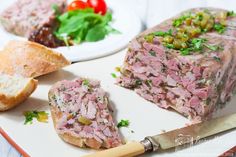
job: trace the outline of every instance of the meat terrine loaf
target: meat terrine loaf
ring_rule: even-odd
[[[32,41],[34,41],[49,47],[56,47],[62,45],[64,45],[64,42],[57,39],[53,33],[55,28],[56,28],[57,23],[55,15],[56,14],[54,9],[52,8],[56,6],[57,10],[62,12],[65,10],[66,4],[66,0],[17,0],[17,1],[5,10],[0,16],[1,22],[4,27],[7,31],[15,34],[21,36],[25,37]]]
[[[236,73],[236,40],[235,13],[219,9],[209,8],[200,8],[186,11],[175,17],[166,21],[155,27],[146,31],[140,35],[130,43],[125,59],[124,65],[120,69],[121,76],[117,79],[118,85],[135,90],[139,95],[165,109],[172,108],[184,115],[189,117],[192,120],[201,121],[211,117],[213,112],[223,106],[230,98],[235,87]]]
[[[62,139],[67,142],[74,145],[81,147],[89,147],[97,149],[102,148],[108,148],[115,147],[121,144],[121,139],[116,126],[113,120],[112,116],[110,112],[108,98],[105,92],[100,88],[100,84],[98,81],[85,79],[83,78],[79,78],[73,81],[69,81],[65,80],[57,83],[53,86],[49,92],[49,99],[52,116],[54,122],[54,126],[57,132]]]

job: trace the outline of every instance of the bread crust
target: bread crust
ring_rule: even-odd
[[[58,134],[60,138],[66,142],[79,147],[85,147],[85,139],[79,138],[72,135],[68,133],[64,133],[62,134]],[[56,129],[56,125],[60,117],[61,119],[62,115],[62,111],[61,113],[53,104],[51,107],[50,105],[51,116],[53,120],[54,126],[55,130]]]
[[[70,63],[62,54],[55,52],[48,48],[42,45],[33,42],[27,41],[19,41],[13,40],[8,43],[0,54],[0,60],[1,58],[0,67],[0,72],[11,75],[16,75],[14,74],[20,75],[24,77],[33,77],[33,78],[52,72],[57,70],[65,66],[70,64]]]
[[[18,95],[14,96],[8,96],[4,94],[0,93],[0,111],[5,111],[10,109],[13,108],[21,103],[27,99],[31,94],[32,93],[34,92],[38,84],[38,81],[34,79],[31,79],[25,87]]]

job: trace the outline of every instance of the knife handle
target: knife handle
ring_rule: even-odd
[[[145,152],[145,148],[144,147],[141,143],[137,142],[130,142],[124,145],[113,148],[98,152],[94,153],[94,154],[82,156],[85,157],[131,157],[143,154]]]

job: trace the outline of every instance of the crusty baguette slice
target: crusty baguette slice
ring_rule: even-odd
[[[22,102],[31,95],[32,92],[36,89],[38,81],[31,78],[24,78],[20,76],[12,76],[4,74],[0,74],[0,111],[4,111],[10,109],[14,107]]]
[[[17,41],[13,40],[15,41],[10,41],[4,48],[2,52],[0,54],[0,72],[11,75],[15,74],[20,75],[24,77],[32,77],[34,78],[57,70],[65,66],[70,64],[70,63],[62,54],[58,53],[57,53],[46,47],[42,45],[33,42],[27,41]]]
[[[96,149],[103,148],[108,148],[115,147],[121,144],[121,139],[119,135],[118,130],[113,120],[112,116],[108,107],[108,99],[106,93],[101,89],[98,81],[90,80],[82,78],[79,78],[73,81],[68,81],[64,80],[57,83],[50,89],[49,94],[49,101],[51,113],[55,128],[59,136],[65,141],[71,144],[75,145],[79,147],[88,147]]]

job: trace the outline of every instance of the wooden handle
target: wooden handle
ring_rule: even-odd
[[[137,142],[130,142],[126,144],[115,148],[113,148],[106,150],[102,151],[89,155],[83,156],[86,157],[131,157],[143,154],[145,151],[144,147],[141,143]]]

